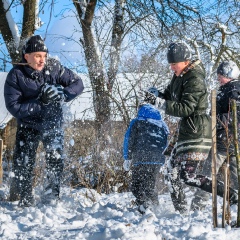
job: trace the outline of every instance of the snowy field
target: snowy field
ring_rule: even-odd
[[[169,194],[159,195],[160,206],[151,212],[149,209],[143,216],[138,212],[133,204],[134,196],[130,193],[115,193],[107,195],[104,194],[100,195],[93,190],[81,189],[71,189],[63,186],[61,196],[61,200],[56,204],[45,206],[40,203],[36,193],[37,207],[23,208],[19,208],[16,201],[12,203],[2,200],[0,203],[0,239],[50,239],[54,240],[58,239],[101,240],[158,240],[168,240],[172,239],[187,240],[193,239],[202,240],[235,240],[240,239],[240,229],[229,227],[221,228],[221,198],[218,198],[218,228],[212,228],[212,216],[211,199],[209,205],[204,212],[191,212],[186,216],[182,216],[174,211]],[[6,197],[8,190],[6,186],[2,185],[0,189],[0,193],[2,198]],[[237,206],[233,206],[231,210],[233,220],[237,218]]]

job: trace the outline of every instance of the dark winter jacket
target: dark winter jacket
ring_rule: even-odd
[[[231,108],[230,99],[234,99],[239,102],[240,100],[240,80],[231,80],[231,81],[225,84],[220,87],[217,96],[216,104],[217,122],[218,120],[217,127],[217,148],[218,150],[226,152],[227,146],[226,128],[224,127],[228,126],[228,133],[229,137],[232,137],[233,131]],[[239,126],[240,122],[240,113],[239,106],[236,108],[238,109],[237,113]],[[228,149],[233,152],[233,144],[232,141]],[[240,130],[238,127],[238,132],[240,132]]]
[[[162,153],[166,147],[167,143],[167,137],[169,133],[168,127],[162,119],[160,113],[153,105],[149,104],[145,104],[140,107],[138,111],[138,116],[130,122],[130,124],[125,134],[124,143],[123,156],[125,160],[133,160],[133,165],[144,164],[163,164],[164,161]]]
[[[17,120],[18,124],[39,130],[44,130],[56,127],[60,127],[63,121],[62,104],[58,103],[51,103],[47,105],[44,105],[39,98],[42,86],[46,83],[54,85],[61,85],[64,89],[64,93],[66,97],[66,101],[72,100],[82,92],[84,88],[81,78],[76,74],[67,68],[62,66],[57,60],[50,58],[42,71],[37,71],[26,65],[17,65],[9,71],[4,88],[5,103],[8,110]]]
[[[211,147],[211,125],[210,116],[206,112],[208,105],[208,95],[206,85],[204,80],[205,76],[205,71],[201,62],[198,60],[193,62],[184,70],[180,76],[174,75],[170,83],[164,92],[163,95],[166,101],[166,114],[181,118],[179,126],[179,133],[177,143],[176,155],[181,155],[183,159],[189,159],[189,152],[192,160],[204,160],[208,153]],[[204,157],[202,157],[202,153],[204,153]]]

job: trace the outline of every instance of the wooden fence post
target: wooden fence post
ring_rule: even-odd
[[[237,112],[237,105],[236,100],[232,100],[232,104],[233,118],[233,133],[235,153],[236,157],[237,165],[238,183],[238,203],[237,220],[237,227],[240,227],[240,154],[238,140],[238,129]]]
[[[218,226],[217,219],[217,185],[216,166],[216,90],[212,90],[211,93],[211,104],[212,128],[212,206],[213,220],[213,224],[214,228]]]
[[[4,140],[0,139],[0,184],[2,184],[3,178],[3,171],[2,162],[3,148],[3,141]]]

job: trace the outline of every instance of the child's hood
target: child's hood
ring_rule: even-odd
[[[159,110],[156,109],[153,105],[149,104],[144,104],[146,105],[141,106],[139,110],[138,111],[138,118],[150,119],[161,120],[161,115],[159,111]]]

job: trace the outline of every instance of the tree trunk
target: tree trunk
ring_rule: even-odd
[[[102,61],[98,51],[98,47],[93,34],[91,26],[94,14],[95,7],[97,1],[91,0],[87,5],[84,13],[82,6],[77,2],[73,1],[79,16],[83,34],[84,41],[83,44],[85,55],[87,65],[90,79],[93,92],[93,99],[94,109],[96,117],[95,119],[96,123],[97,139],[98,152],[105,148],[107,140],[107,127],[109,123],[110,119],[110,102],[109,93],[106,86],[107,81],[107,77],[105,73]]]
[[[36,21],[36,10],[35,12],[36,6],[36,0],[26,0],[24,3],[23,23],[22,28],[22,32],[21,37],[24,38],[28,37],[32,35],[36,29],[36,25],[35,27]]]
[[[7,20],[6,14],[10,14],[10,10],[8,8],[7,11],[4,7],[3,1],[0,1],[0,31],[2,35],[3,39],[6,44],[7,49],[12,60],[12,61],[16,61],[19,57],[19,55],[16,50],[18,46],[17,47],[18,43],[15,43],[14,40],[13,34],[10,28],[9,24]]]
[[[123,20],[123,16],[124,12],[123,8],[125,1],[126,0],[116,0],[114,18],[114,22],[112,34],[111,50],[110,55],[110,66],[108,72],[108,79],[109,77],[108,88],[110,92],[112,92],[112,88],[115,81],[118,69],[119,62],[120,56],[120,49],[122,41],[122,37],[124,32]]]
[[[9,25],[6,14],[11,14],[9,9],[5,10],[3,3],[3,1],[0,1],[0,30],[5,43],[12,61],[13,62],[17,62],[21,59],[22,55],[18,53],[21,53],[22,45],[23,45],[22,41],[17,40],[17,36],[14,36],[15,33],[12,32]],[[24,9],[23,20],[22,28],[21,39],[24,39],[33,35],[36,28],[35,24],[36,18],[36,0],[26,0],[23,5]]]

